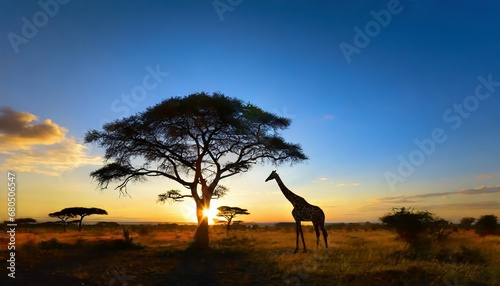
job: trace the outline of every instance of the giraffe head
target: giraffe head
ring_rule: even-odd
[[[276,170],[274,170],[274,172],[273,170],[269,176],[265,181],[266,182],[270,180],[275,179],[278,177],[278,173],[277,175]]]

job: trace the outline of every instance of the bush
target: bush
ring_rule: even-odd
[[[452,251],[448,248],[443,248],[436,252],[435,258],[439,261],[446,263],[471,264],[484,264],[488,262],[485,256],[480,250],[476,249],[469,248],[463,245],[461,245],[459,250]]]
[[[59,239],[53,238],[47,241],[42,240],[38,243],[38,247],[43,250],[61,249],[64,248],[65,244],[62,243],[57,240]]]
[[[478,220],[475,225],[476,229],[476,233],[481,236],[491,235],[497,233],[498,226],[498,222],[497,216],[493,215],[482,215]]]
[[[466,230],[470,230],[472,225],[475,221],[476,219],[473,217],[465,217],[460,220],[460,226]]]
[[[395,228],[400,238],[402,239],[411,246],[415,246],[421,242],[425,235],[436,240],[444,240],[451,234],[450,225],[446,220],[442,219],[427,211],[414,211],[413,208],[407,208],[403,207],[401,208],[394,208],[392,212],[387,214],[380,219],[384,225]]]

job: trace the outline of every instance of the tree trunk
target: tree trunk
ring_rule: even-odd
[[[226,228],[227,228],[226,231],[226,236],[228,236],[229,231],[231,222],[232,220],[232,219],[231,217],[228,221]]]
[[[209,204],[208,202],[208,207],[206,206],[204,207],[198,204],[197,203],[197,208],[196,213],[197,211],[198,226],[195,234],[194,241],[194,246],[197,250],[201,251],[205,251],[209,249],[209,242],[208,221],[208,217],[204,216],[203,213],[203,209],[205,208],[209,208]]]
[[[66,221],[63,221],[63,227],[65,233],[66,231]]]

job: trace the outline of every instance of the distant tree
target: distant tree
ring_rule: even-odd
[[[228,233],[230,228],[231,222],[233,218],[239,215],[248,215],[250,214],[247,209],[243,209],[238,207],[221,206],[216,209],[220,210],[216,216],[220,217],[224,217],[227,221],[226,228],[226,233]]]
[[[48,216],[54,218],[58,218],[61,220],[63,227],[65,233],[67,229],[66,228],[67,220],[70,218],[74,218],[76,215],[72,213],[60,211],[52,213],[51,214],[50,212]]]
[[[65,228],[65,226],[67,219],[78,216],[81,217],[77,220],[73,221],[74,222],[78,222],[78,230],[81,231],[81,227],[82,223],[84,217],[96,214],[101,215],[105,215],[109,214],[104,210],[99,208],[92,207],[94,208],[76,207],[69,207],[71,208],[66,208],[58,212],[52,213],[52,215],[54,216],[48,215],[52,217],[57,217],[63,220],[63,224]]]
[[[220,188],[221,181],[234,175],[246,172],[256,163],[272,163],[276,165],[299,162],[308,159],[299,145],[286,142],[278,133],[291,125],[291,120],[265,111],[254,105],[217,93],[209,94],[202,92],[183,97],[175,97],[168,99],[145,111],[104,125],[102,131],[92,130],[86,133],[85,139],[86,143],[93,143],[106,149],[105,153],[106,165],[90,174],[97,181],[102,189],[107,188],[108,184],[115,182],[121,194],[128,194],[126,188],[130,181],[143,181],[149,177],[161,177],[175,181],[187,189],[187,195],[177,190],[172,190],[158,196],[158,202],[173,201],[181,201],[187,197],[194,200],[198,224],[194,238],[194,247],[203,250],[209,249],[208,218],[203,215],[203,211],[210,208],[211,199],[221,197],[224,188]]]
[[[385,225],[390,227],[394,227],[400,238],[407,242],[410,246],[414,246],[420,239],[423,234],[430,234],[436,238],[440,239],[444,236],[443,229],[450,224],[442,219],[427,211],[416,211],[412,208],[407,208],[403,207],[401,208],[394,208],[392,212],[387,214],[380,218],[381,222]]]
[[[496,234],[498,227],[499,229],[498,223],[498,219],[496,215],[482,215],[478,220],[475,225],[476,230],[477,231],[475,232],[481,236]]]
[[[15,221],[19,226],[20,227],[24,226],[25,230],[27,233],[28,225],[33,224],[35,224],[37,221],[35,219],[31,218],[16,218]],[[8,223],[10,223],[9,221]]]
[[[29,218],[19,218],[15,219],[15,221],[17,224],[30,224],[38,222],[35,220],[37,219]]]
[[[465,217],[460,220],[460,226],[466,230],[471,230],[469,229],[473,226],[471,225],[477,220],[473,217]]]

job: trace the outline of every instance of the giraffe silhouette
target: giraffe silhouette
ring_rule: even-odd
[[[316,247],[318,247],[320,234],[319,229],[320,227],[323,234],[324,239],[326,248],[328,248],[327,236],[328,235],[324,226],[325,218],[324,212],[317,206],[312,205],[308,203],[305,199],[295,194],[286,187],[281,179],[274,169],[265,181],[267,182],[274,179],[277,183],[286,198],[290,201],[294,208],[292,211],[292,214],[296,223],[296,248],[294,253],[297,253],[298,247],[299,233],[300,233],[303,245],[304,251],[306,253],[306,247],[303,233],[301,225],[301,221],[311,221],[314,227],[316,235]]]

